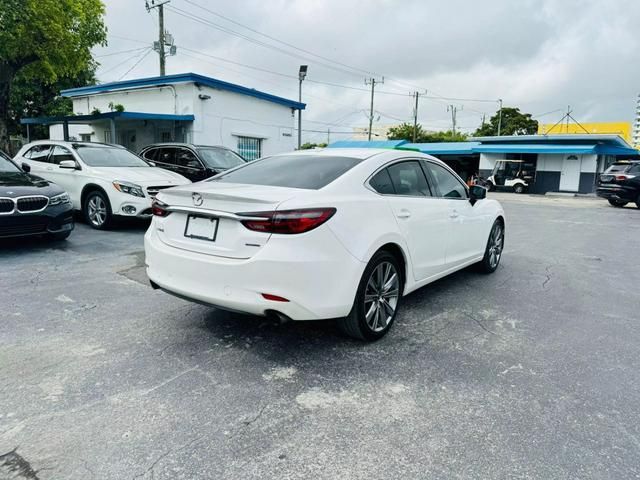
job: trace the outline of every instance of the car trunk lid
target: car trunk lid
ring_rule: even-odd
[[[272,234],[248,230],[241,222],[238,213],[273,211],[277,209],[278,205],[300,193],[300,189],[214,182],[200,182],[192,188],[181,187],[161,192],[157,199],[168,205],[171,213],[160,221],[161,225],[158,233],[162,241],[174,247],[209,255],[239,259],[250,258],[263,248]]]

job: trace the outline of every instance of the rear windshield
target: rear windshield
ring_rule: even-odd
[[[201,147],[197,149],[200,157],[209,168],[218,169],[229,169],[245,163],[244,159],[234,152],[226,149],[211,147]]]
[[[623,163],[625,164],[613,164],[607,169],[605,173],[612,173],[625,172],[631,165],[627,163]]]
[[[324,187],[342,175],[361,161],[361,159],[346,157],[318,156],[303,155],[289,155],[285,156],[268,157],[258,160],[225,174],[215,177],[210,181],[284,187],[316,190]]]

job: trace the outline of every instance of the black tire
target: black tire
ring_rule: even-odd
[[[386,251],[378,251],[373,257],[365,269],[359,284],[352,309],[348,316],[338,321],[339,328],[347,335],[358,340],[373,341],[380,339],[389,331],[397,315],[401,302],[404,283],[404,278],[402,266],[395,256]],[[381,284],[385,285],[390,282],[385,281],[387,265],[391,265],[395,272],[391,272],[389,279],[395,274],[396,282],[392,282],[387,294],[390,294],[397,290],[396,298],[386,297],[390,300],[371,300],[371,297],[377,295],[371,293],[373,285],[371,282],[376,283],[378,271],[382,272],[383,278]],[[371,318],[367,319],[367,312],[371,313],[374,308]],[[393,309],[393,313],[389,316],[389,309]],[[377,323],[384,321],[384,325]],[[384,301],[388,301],[385,307]],[[388,318],[383,319],[382,315]],[[369,322],[374,323],[373,327]],[[369,307],[364,306],[368,303]]]
[[[88,193],[85,198],[83,204],[83,215],[86,223],[94,229],[103,230],[108,229],[112,223],[113,217],[109,199],[102,191],[95,190]],[[95,215],[94,206],[100,209],[100,215]]]
[[[638,195],[637,200],[636,198],[635,204],[638,209],[640,209],[640,195]]]
[[[618,200],[610,199],[608,201],[610,205],[617,208],[621,208],[627,205],[628,202]]]
[[[483,259],[477,264],[479,271],[486,274],[493,273],[499,265],[504,247],[504,236],[505,231],[503,222],[497,218],[492,227],[487,242]],[[497,259],[496,261],[492,255],[492,251],[496,254],[496,242],[499,242],[499,249],[497,252]],[[496,234],[497,236],[499,230],[499,240],[496,239]]]
[[[71,230],[68,231],[48,234],[47,236],[50,240],[55,241],[62,241],[67,239],[71,233]]]
[[[525,188],[523,184],[519,183],[515,185],[514,186],[514,192],[518,194],[520,194],[524,192]]]

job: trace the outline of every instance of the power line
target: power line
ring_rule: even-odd
[[[210,9],[206,8],[199,4],[190,0],[183,0],[186,2],[227,21],[264,37],[297,50],[321,59],[359,72],[358,74],[376,75],[376,73],[361,69],[318,54],[284,41],[272,36],[259,31],[248,26],[223,15]]]
[[[139,47],[139,48],[120,51],[104,54],[98,55],[94,55],[94,58],[100,58],[129,53],[134,52],[138,52],[148,47]]]
[[[106,70],[102,72],[100,72],[100,76],[102,76],[116,69],[134,59],[138,57],[139,53],[137,53],[133,55],[120,62]],[[149,48],[151,47],[147,47],[145,48]]]
[[[133,66],[126,71],[118,80],[119,81],[121,80],[129,73],[141,63],[141,62],[152,50],[150,47],[136,62]]]

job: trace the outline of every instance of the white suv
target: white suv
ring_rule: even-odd
[[[20,163],[24,162],[31,167],[31,173],[58,184],[68,192],[76,210],[81,210],[88,224],[97,229],[104,229],[108,227],[114,215],[132,217],[151,217],[151,202],[159,190],[192,182],[176,173],[154,167],[123,147],[117,145],[83,142],[73,142],[44,140],[30,143],[22,147],[14,159]]]

